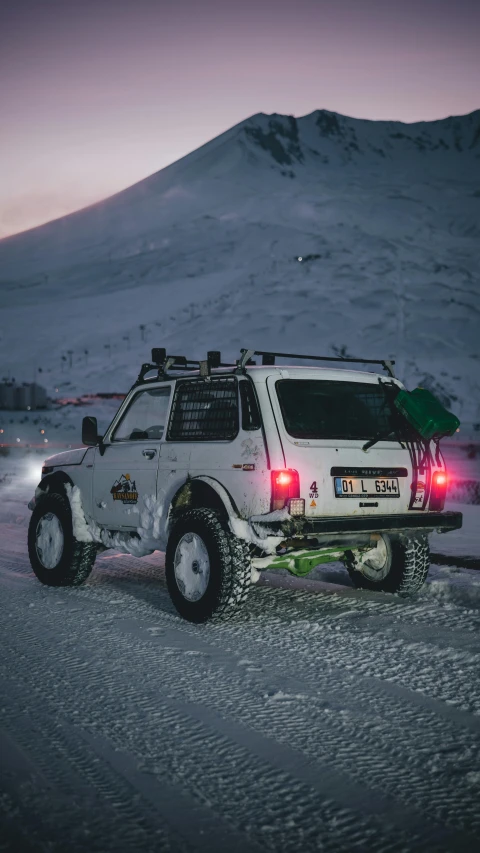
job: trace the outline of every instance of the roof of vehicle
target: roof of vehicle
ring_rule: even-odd
[[[353,369],[295,365],[287,365],[261,366],[246,365],[245,371],[256,384],[263,384],[269,376],[275,376],[279,378],[306,379],[316,379],[320,380],[361,382],[377,384],[379,380],[383,382],[392,381],[398,384],[402,384],[397,378],[392,379],[382,374]],[[170,374],[162,379],[148,379],[147,383],[198,378],[200,374],[199,370],[187,370],[174,374]],[[233,367],[212,368],[211,377],[231,376],[235,371]]]
[[[352,381],[378,384],[378,380],[387,381],[391,379],[383,374],[351,369],[310,366],[288,365],[276,365],[274,366],[247,366],[246,370],[255,383],[263,383],[268,376],[278,376],[278,378],[307,379],[314,379],[336,381]],[[398,383],[400,380],[392,380]]]

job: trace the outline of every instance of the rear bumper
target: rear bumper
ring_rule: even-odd
[[[281,521],[269,520],[261,521],[259,516],[250,522],[257,534],[261,536],[269,535],[278,536],[295,536],[331,534],[378,533],[414,533],[445,532],[461,528],[463,517],[461,512],[413,512],[404,514],[392,515],[358,516],[313,518],[297,518],[293,517]]]

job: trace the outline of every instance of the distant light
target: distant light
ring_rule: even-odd
[[[304,257],[300,256],[296,258],[298,259],[297,260],[300,262],[302,262],[303,258]]]
[[[46,438],[44,438],[44,443],[48,443],[48,439]]]
[[[21,439],[17,437],[16,440],[17,444],[18,443],[22,440]]]
[[[27,406],[27,411],[30,411],[31,410],[31,406]]]
[[[46,432],[45,431],[44,429],[41,429],[40,432],[42,435]]]
[[[55,391],[57,394],[59,389],[57,387],[56,389],[55,387]]]
[[[28,469],[27,478],[31,481],[38,483],[42,480],[42,465],[38,465],[32,464]]]
[[[456,433],[460,432],[460,428],[457,428],[456,432],[458,432]]]
[[[4,432],[4,430],[2,429],[0,429],[0,434],[3,434]]]

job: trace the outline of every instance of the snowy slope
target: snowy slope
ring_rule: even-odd
[[[55,387],[82,392],[125,390],[154,344],[198,358],[208,349],[221,349],[225,356],[234,357],[241,346],[332,353],[336,348],[353,355],[397,357],[400,375],[412,386],[419,381],[436,389],[467,423],[480,422],[479,336],[480,300],[480,112],[434,122],[411,124],[355,120],[322,110],[301,118],[257,114],[171,166],[112,198],[72,215],[0,242],[0,354],[4,373],[30,381],[39,365],[50,394]]]

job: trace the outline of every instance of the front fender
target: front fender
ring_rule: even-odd
[[[69,476],[63,471],[55,471],[44,476],[36,488],[33,498],[27,504],[28,507],[32,512],[35,507],[37,501],[42,494],[55,491],[65,492],[65,486],[68,485],[72,486],[73,482]]]

